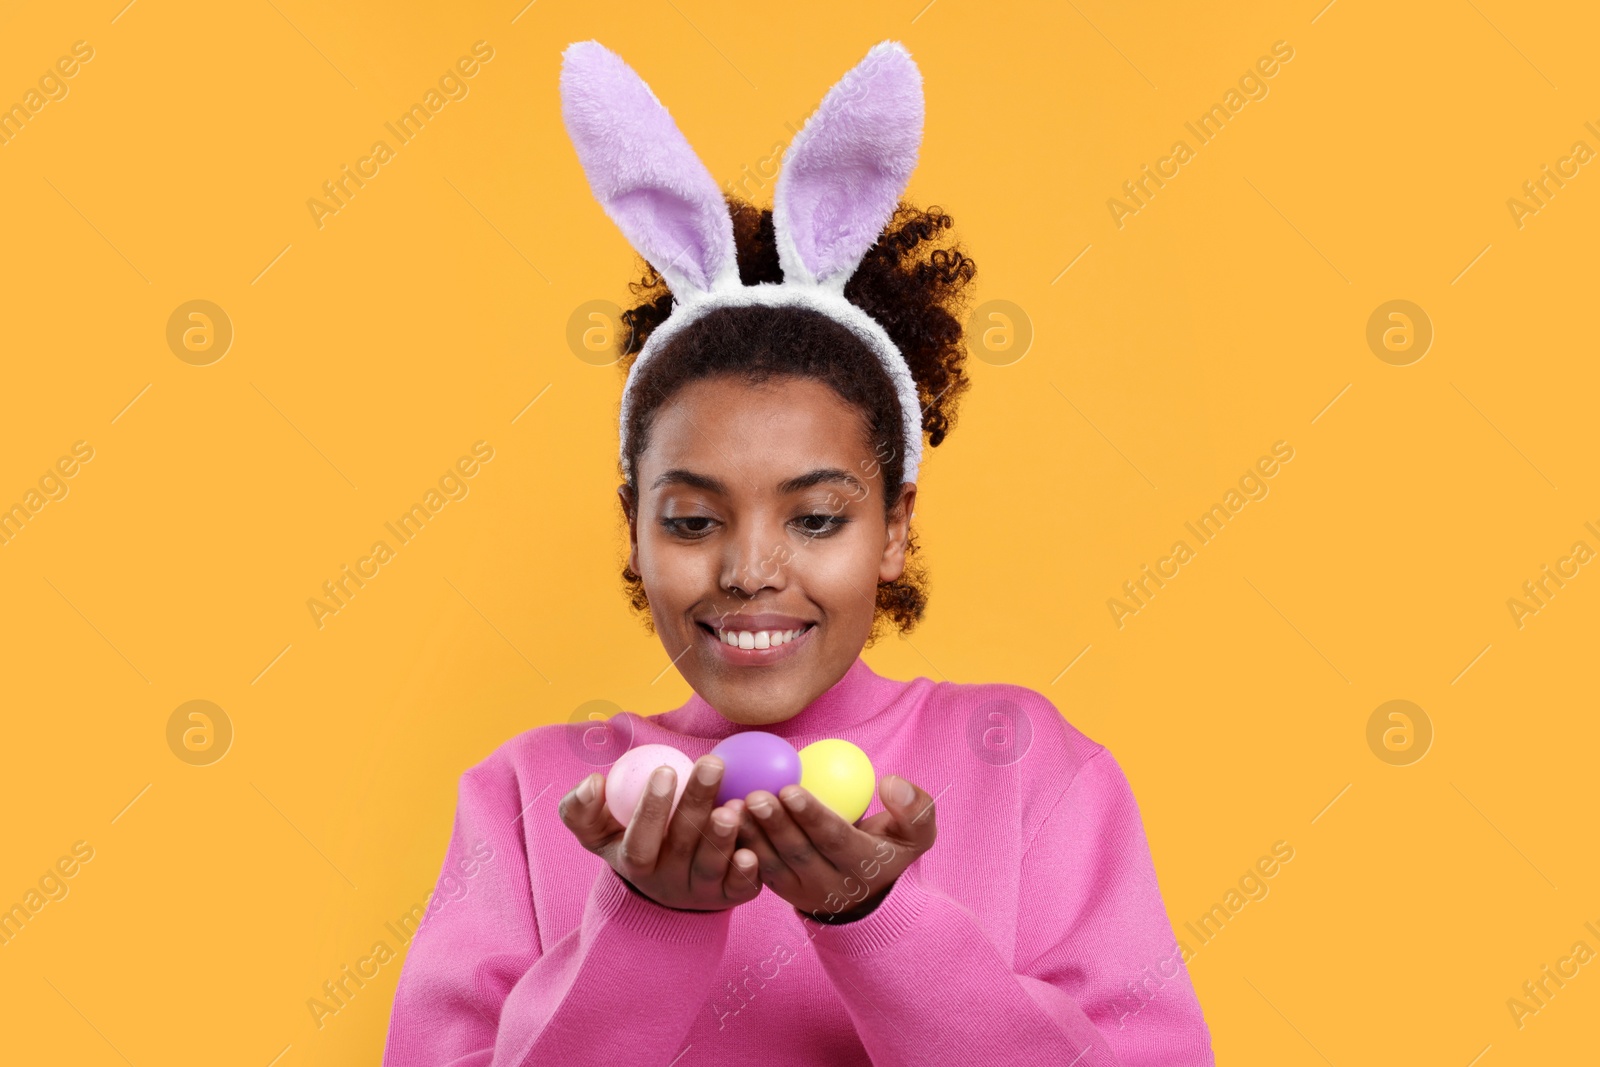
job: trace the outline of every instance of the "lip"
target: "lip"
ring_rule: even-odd
[[[794,617],[775,614],[754,614],[719,617],[726,623],[738,618],[739,628],[752,631],[798,629],[802,631],[795,638],[781,645],[765,649],[743,649],[728,645],[714,632],[715,626],[711,620],[696,620],[695,628],[700,639],[710,645],[714,653],[730,665],[739,666],[761,666],[777,664],[797,654],[808,642],[816,624]]]
[[[735,612],[727,614],[697,618],[696,622],[714,629],[730,629],[729,623],[738,622],[736,629],[754,631],[769,630],[785,630],[800,629],[811,624],[811,620],[773,613],[748,614]],[[719,627],[719,623],[725,624]]]

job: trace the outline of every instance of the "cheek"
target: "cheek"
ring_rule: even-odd
[[[676,540],[661,531],[641,532],[638,545],[639,572],[652,605],[660,610],[671,611],[703,597],[708,583],[715,585],[717,579],[715,557],[701,546]]]
[[[875,609],[875,593],[882,550],[883,530],[861,529],[865,524],[855,523],[841,536],[832,539],[825,549],[821,544],[808,549],[802,548],[797,556],[793,574],[802,585],[808,597],[830,614],[837,616],[860,615],[871,616]]]

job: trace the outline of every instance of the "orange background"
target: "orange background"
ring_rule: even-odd
[[[1600,181],[1583,165],[1532,215],[1507,205],[1600,127],[1594,14],[1579,4],[1232,4],[1179,12],[1107,4],[850,3],[767,9],[685,0],[658,5],[105,2],[13,9],[0,32],[0,102],[21,101],[79,40],[94,50],[1,148],[5,379],[0,395],[0,506],[22,503],[77,441],[93,451],[0,549],[6,755],[0,906],[23,900],[62,856],[75,873],[0,951],[10,1058],[93,1064],[340,1064],[378,1060],[400,964],[393,962],[319,1029],[305,1003],[431,892],[449,834],[458,775],[510,736],[601,699],[647,715],[679,705],[688,689],[622,600],[614,463],[619,371],[567,341],[572,314],[590,301],[624,302],[635,258],[590,195],[560,121],[556,75],[567,42],[596,37],[639,69],[721,181],[768,157],[876,40],[904,41],[927,81],[927,137],[909,196],[948,209],[979,268],[979,300],[1005,301],[954,433],[926,464],[917,519],[934,583],[926,624],[866,653],[880,674],[1028,684],[1117,756],[1135,787],[1175,928],[1204,914],[1279,840],[1295,855],[1189,964],[1222,1063],[1555,1064],[1593,1053],[1600,980],[1587,965],[1519,1028],[1506,1002],[1600,928],[1600,866],[1593,851],[1594,661],[1600,567],[1560,562],[1578,541],[1600,550],[1591,311]],[[341,610],[316,622],[306,606],[480,440],[494,456]],[[493,56],[338,212],[316,220],[307,205],[480,40]],[[1184,530],[1281,440],[1294,452],[1209,545]],[[1186,130],[1282,40],[1294,53],[1208,144]],[[1435,333],[1428,351],[1368,345],[1369,318],[1389,300],[1412,301]],[[1106,603],[1183,538],[1195,555],[1120,628]],[[220,307],[234,336],[218,350],[169,345],[168,319],[192,299]],[[1194,155],[1119,228],[1108,202],[1182,138]],[[1577,573],[1521,624],[1507,605],[1548,563]],[[1369,719],[1391,699],[1414,704],[1407,736],[1369,742]],[[168,723],[194,699],[222,710],[191,751]]]

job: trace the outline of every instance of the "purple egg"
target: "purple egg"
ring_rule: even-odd
[[[734,798],[744,799],[751,791],[764,790],[776,795],[783,786],[800,783],[802,771],[799,755],[795,748],[782,738],[764,731],[745,731],[730,736],[713,748],[712,753],[722,759],[725,769],[716,799],[718,806]]]

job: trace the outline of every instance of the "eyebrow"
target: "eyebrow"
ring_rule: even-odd
[[[779,494],[788,495],[824,483],[841,483],[855,487],[864,492],[868,489],[859,479],[844,469],[831,467],[816,469],[781,482],[777,487]],[[728,495],[728,487],[718,479],[684,468],[671,468],[660,475],[651,485],[652,491],[674,484],[686,485],[721,495]]]
[[[818,468],[807,473],[787,480],[778,485],[779,494],[789,494],[824,483],[836,482],[856,487],[865,492],[867,487],[858,479],[848,471],[838,468]]]
[[[651,485],[651,491],[675,484],[682,484],[719,494],[726,495],[727,489],[723,483],[714,478],[691,471],[685,468],[671,468],[661,474]]]

